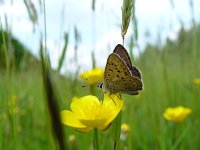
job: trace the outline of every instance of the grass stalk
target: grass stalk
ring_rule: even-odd
[[[24,0],[24,3],[28,12],[29,16],[30,19],[33,24],[35,24],[37,22],[38,18],[37,12],[33,3],[31,2],[33,1],[28,0]]]
[[[181,141],[186,135],[190,127],[189,125],[182,133],[179,137],[178,135],[178,139],[177,137],[176,139],[172,146],[170,150],[174,150],[179,149],[178,146],[179,146]]]
[[[65,150],[66,148],[66,146],[64,142],[64,137],[62,129],[60,115],[59,116],[59,111],[57,103],[56,93],[55,93],[51,75],[50,72],[51,68],[50,67],[50,61],[48,55],[47,57],[47,53],[46,46],[47,46],[46,39],[47,39],[46,34],[46,15],[45,0],[43,0],[43,4],[44,18],[44,47],[43,49],[42,40],[40,43],[40,56],[42,67],[43,82],[46,96],[47,104],[51,119],[51,122],[52,128],[60,150]]]
[[[68,40],[69,34],[67,33],[65,33],[64,40],[64,45],[61,56],[60,57],[58,65],[57,71],[60,72],[61,68],[63,65],[63,64],[66,54],[68,44]]]
[[[5,37],[3,30],[3,27],[1,17],[0,18],[1,27],[3,42],[3,47],[5,59],[6,65],[6,70],[10,71],[7,69],[9,68],[8,63],[7,49]]]
[[[10,65],[8,57],[8,53],[6,40],[5,33],[3,29],[2,20],[1,22],[1,18],[0,16],[1,30],[2,32],[3,46],[4,53],[6,66],[6,78],[5,83],[6,81],[5,86],[6,84],[5,88],[5,92],[6,94],[5,99],[6,99],[8,100],[4,102],[7,102],[6,107],[7,105],[7,111],[9,119],[9,122],[11,126],[12,130],[14,144],[16,147],[18,143],[17,140],[16,124],[15,119],[14,106],[11,94],[11,80]]]
[[[124,44],[124,42],[125,36],[127,32],[131,18],[131,17],[133,10],[134,4],[134,0],[123,0],[122,13],[122,21],[121,30],[121,34],[123,42],[123,46]]]
[[[40,45],[40,55],[42,66],[43,78],[43,82],[45,90],[46,98],[47,102],[47,106],[50,114],[52,127],[53,131],[55,135],[55,137],[58,143],[59,147],[60,150],[65,150],[66,148],[66,147],[64,143],[64,137],[61,124],[61,119],[60,119],[58,106],[56,102],[57,102],[56,94],[54,88],[50,72],[50,65],[48,64],[48,60],[44,58],[48,58],[47,57],[47,56],[45,57],[43,51],[42,42]]]
[[[121,130],[121,112],[122,114],[121,110],[118,115],[114,121],[114,150],[117,150],[117,144],[119,143]]]
[[[46,32],[47,34],[46,29],[46,11],[45,0],[43,0],[43,6],[44,16],[43,20],[44,24],[44,48],[45,46],[44,50],[45,58],[46,56],[46,52],[47,54],[46,49],[47,41],[46,43],[47,39]]]
[[[100,150],[99,145],[99,140],[98,133],[98,129],[96,128],[94,128],[93,135],[93,142],[94,150]]]

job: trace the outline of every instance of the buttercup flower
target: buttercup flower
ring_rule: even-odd
[[[192,112],[192,110],[188,108],[186,108],[182,106],[176,106],[178,107],[171,108],[171,107],[166,109],[163,115],[165,119],[166,119],[168,120],[176,123],[181,122]]]
[[[103,101],[99,101],[97,97],[90,95],[79,98],[77,98],[73,99],[71,105],[70,104],[71,111],[67,110],[62,111],[61,114],[61,119],[62,123],[66,125],[74,128],[80,131],[84,132],[88,132],[92,130],[93,128],[97,128],[102,130],[107,128],[112,121],[113,121],[120,111],[123,106],[123,100],[120,99],[118,95],[112,95],[104,94],[104,99]]]
[[[90,85],[98,83],[102,81],[104,72],[102,68],[95,68],[95,69],[87,71],[81,74],[80,75],[81,78],[85,80],[88,85]]]
[[[200,78],[194,78],[193,81],[194,84],[199,85],[200,85]]]

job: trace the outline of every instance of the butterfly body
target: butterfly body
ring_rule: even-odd
[[[103,85],[104,91],[112,94],[119,93],[125,94],[136,95],[138,94],[138,91],[142,90],[143,86],[143,84],[141,80],[141,76],[140,72],[136,67],[132,66],[131,60],[126,50],[122,45],[118,44],[115,48],[113,52],[113,53],[110,54],[107,60],[107,63],[105,68]]]

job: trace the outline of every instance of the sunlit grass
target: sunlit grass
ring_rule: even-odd
[[[142,69],[141,70],[145,87],[144,90],[139,97],[125,96],[126,107],[122,114],[123,122],[127,122],[131,129],[130,134],[127,139],[127,146],[130,146],[134,148],[147,149],[150,147],[154,149],[158,146],[164,148],[173,146],[172,137],[173,130],[169,122],[164,119],[162,115],[164,111],[167,107],[181,105],[187,106],[193,110],[191,116],[180,125],[176,127],[179,130],[176,132],[184,132],[187,128],[187,133],[182,139],[179,145],[183,148],[190,146],[195,149],[199,146],[198,142],[199,136],[196,132],[200,124],[199,115],[200,111],[198,103],[200,96],[199,91],[200,87],[193,83],[193,79],[200,73],[199,70],[191,70],[190,64],[195,60],[191,58],[185,64],[184,69],[176,69],[182,67],[177,55],[177,61],[170,61],[171,58],[168,55],[169,64],[175,64],[173,65],[167,65],[162,62],[158,55],[146,55],[144,63],[138,62],[137,66]],[[42,89],[42,80],[40,70],[32,69],[12,74],[11,79],[11,95],[16,97],[15,106],[19,109],[18,114],[15,114],[16,130],[18,137],[17,143],[22,149],[31,148],[30,143],[36,148],[40,148],[49,149],[52,145],[52,141],[47,137],[51,135],[48,128],[49,119],[43,98]],[[7,109],[7,97],[3,91],[6,83],[6,77],[1,72],[0,85],[0,89],[1,111],[1,126],[0,130],[1,134],[1,146],[5,149],[9,149],[13,148],[14,144],[12,140],[12,132],[11,127],[9,124],[9,118]],[[70,100],[74,95],[70,86],[70,78],[64,78],[55,74],[53,75],[56,82],[57,91],[59,96],[59,104],[62,110],[69,107]],[[84,145],[84,148],[87,149],[91,143],[91,134],[84,135],[69,128],[64,127],[65,132],[69,135],[72,134],[76,136],[76,146]],[[112,146],[112,127],[104,133],[100,133],[100,142],[102,142],[104,147],[108,148]],[[82,83],[80,83],[75,87],[79,90],[77,96],[82,96],[89,93],[86,89],[81,87]],[[157,61],[151,61],[155,57]],[[123,146],[122,142],[119,146]],[[105,142],[104,139],[108,139]]]
[[[193,29],[190,31],[180,30],[179,37],[176,41],[167,41],[165,46],[161,48],[157,45],[149,45],[141,55],[134,63],[141,71],[144,84],[144,90],[137,96],[131,96],[123,95],[125,105],[121,112],[122,123],[127,123],[122,126],[121,137],[125,135],[125,138],[121,139],[118,145],[118,149],[123,149],[127,147],[130,149],[199,149],[200,145],[199,141],[200,137],[199,133],[200,119],[199,115],[200,111],[199,103],[200,97],[200,88],[199,84],[200,70],[199,64],[200,52],[199,53],[200,44],[192,39],[200,39],[199,30],[199,26],[195,25],[195,34]],[[38,61],[32,61],[30,64],[25,61],[29,66],[18,71],[10,70],[10,74],[1,68],[0,77],[0,149],[57,149],[57,144],[51,126],[50,118],[44,98],[42,77],[41,66],[38,65]],[[80,79],[75,77],[76,83],[75,85],[73,75],[63,76],[53,71],[52,78],[55,82],[54,89],[58,96],[57,101],[60,110],[69,109],[72,97],[81,97],[90,93],[87,87],[81,87],[86,83],[82,83]],[[66,135],[64,140],[71,149],[88,149],[92,146],[91,133],[83,134],[63,125],[64,133]],[[174,107],[180,105],[190,108],[193,112],[184,121],[179,124],[175,124],[166,120],[163,116],[165,109],[169,107]],[[99,142],[102,149],[113,149],[113,135],[115,132],[115,128],[112,124],[105,132],[99,132]],[[0,42],[0,48],[6,52],[6,43],[4,38],[3,46]],[[61,56],[60,68],[63,63],[64,56]],[[95,93],[100,93],[98,88],[94,87]]]

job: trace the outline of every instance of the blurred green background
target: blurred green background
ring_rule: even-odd
[[[200,83],[194,82],[195,79],[200,79],[200,26],[196,21],[192,20],[190,29],[186,29],[183,24],[178,32],[175,41],[168,38],[161,44],[158,36],[157,42],[153,43],[147,43],[143,51],[140,51],[138,57],[134,57],[133,51],[133,47],[137,47],[137,27],[132,36],[128,37],[124,40],[129,42],[126,47],[133,61],[133,64],[141,70],[144,89],[138,96],[123,95],[125,102],[125,106],[122,112],[122,123],[126,123],[130,128],[126,139],[120,141],[118,149],[159,149],[166,150],[170,149],[185,150],[191,149],[196,150],[200,148],[200,109],[199,105],[200,99]],[[40,59],[31,53],[25,45],[27,43],[22,44],[17,38],[12,36],[12,31],[7,28],[6,29],[1,26],[0,35],[0,149],[4,150],[17,149],[59,149],[51,127],[51,123],[46,101],[43,87],[41,63]],[[54,89],[56,93],[59,110],[69,109],[69,105],[72,98],[76,96],[82,96],[90,94],[89,87],[81,87],[86,84],[80,79],[79,75],[81,66],[77,64],[77,59],[81,59],[76,55],[79,45],[81,45],[79,37],[85,37],[76,30],[74,30],[75,40],[74,56],[75,72],[69,72],[65,75],[59,73],[65,59],[68,43],[70,40],[65,32],[64,44],[62,49],[62,53],[59,59],[58,67],[52,69],[52,76]],[[92,149],[92,133],[85,134],[78,132],[71,128],[63,125],[64,133],[64,140],[69,149]],[[190,108],[193,112],[182,123],[174,124],[164,119],[163,114],[167,107],[174,107],[180,105]],[[113,128],[112,126],[104,132],[100,132],[100,141],[101,149],[112,149],[113,145]],[[27,7],[27,12],[32,19],[30,20],[33,24],[37,19],[34,10],[27,2],[31,1],[23,1]],[[95,67],[96,61],[92,54],[88,54],[93,61]],[[100,97],[101,91],[95,86],[95,91]],[[104,51],[111,51],[114,47],[110,49]],[[132,24],[135,23],[133,18]],[[93,53],[96,53],[94,48]]]

